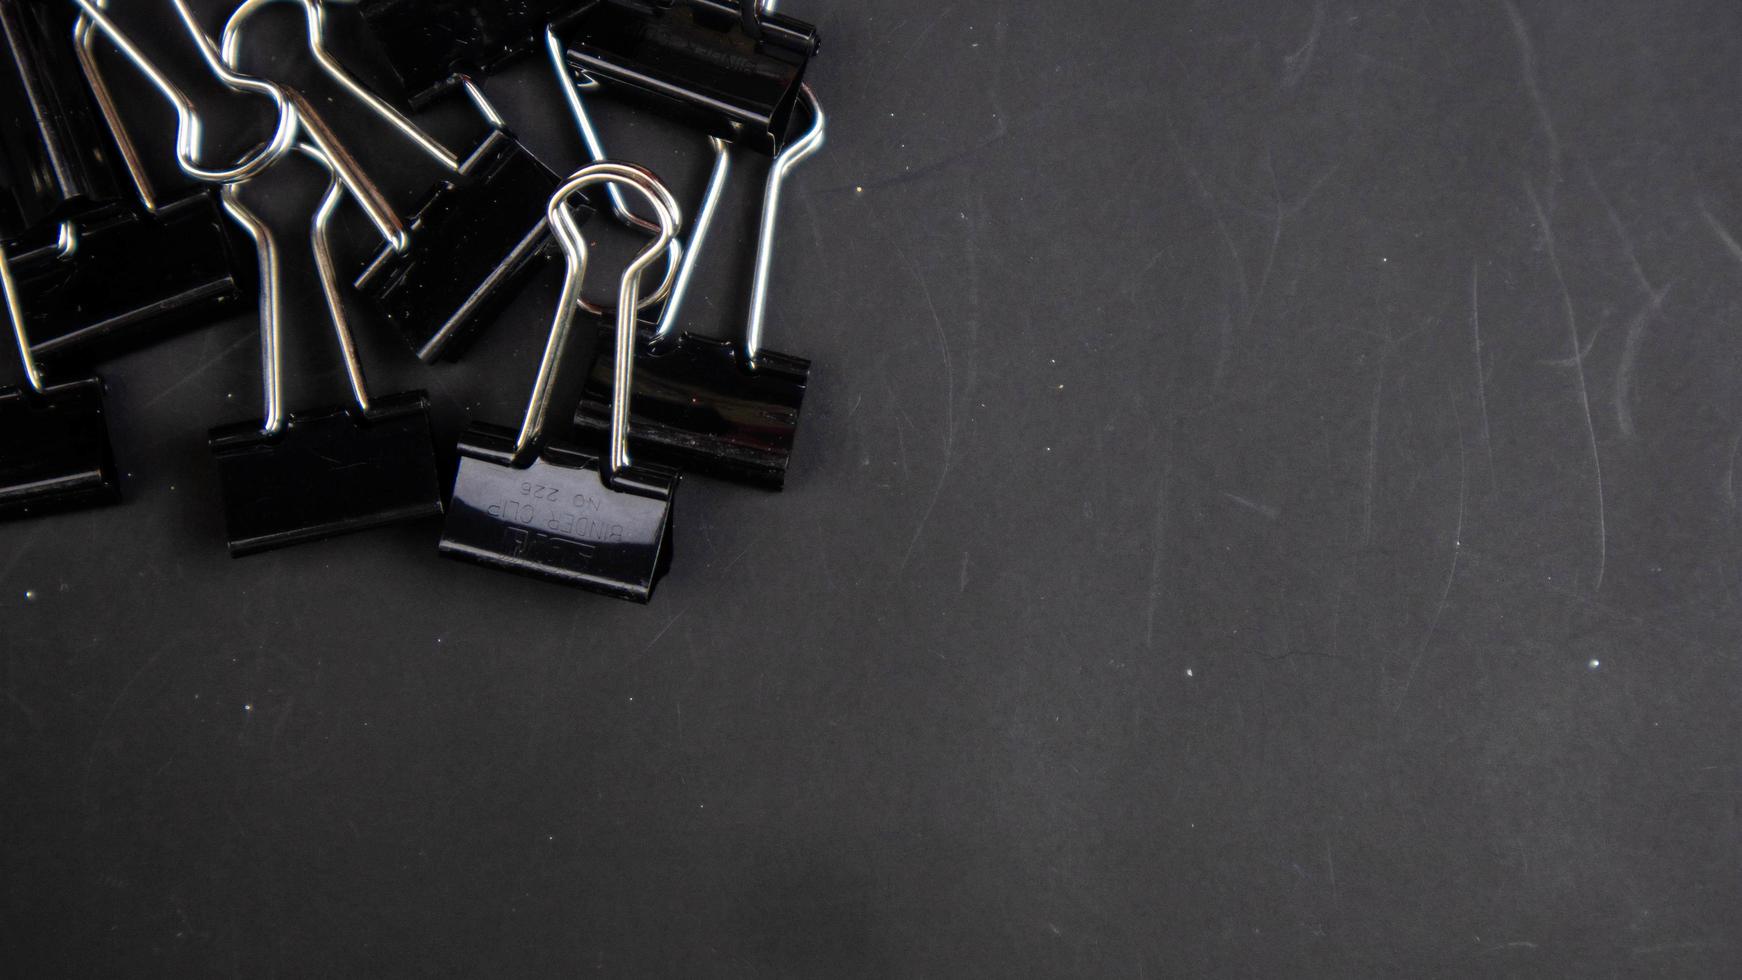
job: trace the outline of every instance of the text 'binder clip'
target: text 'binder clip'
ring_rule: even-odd
[[[594,3],[590,0],[360,0],[359,12],[383,57],[399,78],[405,97],[417,109],[466,77],[490,73],[516,56],[533,49],[546,25]]]
[[[166,331],[211,320],[238,303],[249,286],[247,265],[241,262],[213,196],[195,189],[167,204],[160,203],[138,161],[94,61],[92,23],[70,4],[0,4],[0,19],[19,58],[12,67],[19,78],[29,78],[39,114],[34,125],[11,131],[5,168],[10,177],[21,174],[13,164],[37,158],[54,162],[47,173],[25,171],[38,190],[48,189],[60,202],[49,212],[60,225],[40,227],[12,243],[12,274],[37,357],[101,357],[160,338]],[[42,213],[41,207],[17,207],[27,197],[8,181],[4,198],[11,213]],[[11,32],[21,25],[52,33],[53,45],[41,38],[23,46]],[[139,198],[123,192],[116,156],[131,169]]]
[[[441,506],[426,395],[420,391],[371,400],[343,307],[328,240],[328,225],[343,196],[344,186],[336,174],[313,222],[311,233],[319,277],[354,396],[355,405],[285,415],[282,409],[277,246],[269,229],[240,203],[233,184],[222,189],[227,210],[255,241],[260,258],[262,359],[266,409],[264,419],[212,429],[209,443],[219,465],[230,554],[238,556],[439,514]],[[304,149],[325,163],[318,150]]]
[[[474,423],[459,443],[460,464],[440,546],[441,553],[501,569],[536,576],[635,601],[647,602],[671,561],[672,503],[680,475],[670,468],[630,462],[627,435],[641,275],[674,240],[680,217],[675,203],[651,173],[637,166],[607,162],[588,166],[564,183],[550,201],[547,218],[567,258],[564,284],[526,414],[518,434],[505,427]],[[615,334],[621,358],[610,438],[602,455],[544,441],[543,432],[553,385],[580,301],[589,255],[569,198],[588,186],[617,182],[639,191],[659,217],[657,237],[625,270],[619,283]]]
[[[114,503],[120,499],[119,485],[104,414],[102,381],[94,376],[46,385],[30,348],[27,330],[4,247],[0,247],[0,285],[25,376],[25,384],[0,388],[0,520]]]
[[[509,298],[509,289],[532,271],[546,240],[543,210],[559,179],[506,130],[504,122],[477,87],[466,82],[465,90],[490,127],[487,137],[463,159],[346,72],[325,49],[325,16],[319,0],[281,0],[301,4],[306,14],[309,50],[324,73],[438,163],[446,173],[405,222],[382,202],[359,198],[386,240],[354,283],[405,336],[420,359],[456,358],[488,317]],[[224,62],[234,70],[238,58],[241,26],[255,11],[278,0],[245,0],[233,13],[223,32]]]

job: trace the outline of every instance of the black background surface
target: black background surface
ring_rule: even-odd
[[[226,556],[207,427],[258,413],[258,354],[251,316],[105,365],[126,505],[0,528],[3,955],[16,975],[605,975],[609,976],[1730,975],[1742,970],[1739,449],[1742,379],[1742,9],[1731,1],[793,2],[781,10],[819,22],[826,41],[812,80],[830,115],[830,145],[795,173],[781,238],[769,343],[817,362],[788,492],[775,496],[691,478],[679,492],[677,562],[651,607],[638,607],[437,558],[429,523],[233,561]],[[466,415],[508,422],[523,403],[557,286],[548,273],[464,364],[424,370],[370,323],[371,377],[382,391],[428,387],[448,447]],[[343,387],[305,263],[294,266],[292,407],[337,401]],[[541,62],[489,83],[527,139],[563,171],[580,160]],[[724,234],[691,324],[726,332],[742,319],[746,233]],[[627,120],[607,129],[693,201],[697,141]],[[289,208],[288,241],[320,181],[248,192]],[[389,134],[345,116],[365,160],[401,160]],[[289,8],[262,16],[260,50],[301,43]],[[118,14],[168,53],[179,40],[156,9]],[[748,216],[762,163],[744,157],[735,217]],[[392,165],[401,199],[416,198],[415,166]],[[477,129],[461,110],[442,124],[458,143]]]

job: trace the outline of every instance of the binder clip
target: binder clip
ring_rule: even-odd
[[[534,48],[540,32],[550,23],[592,4],[596,0],[515,0],[509,4],[491,0],[362,0],[358,10],[380,53],[398,77],[404,96],[413,108],[420,108],[444,91],[469,76],[489,74],[513,58]]]
[[[45,383],[29,343],[27,330],[5,249],[0,246],[0,283],[25,377],[25,384],[0,388],[0,520],[115,503],[120,500],[119,485],[104,414],[102,381],[94,375],[53,384]]]
[[[20,254],[14,262],[15,277],[30,327],[34,354],[48,360],[72,355],[82,359],[101,358],[157,340],[169,332],[213,320],[237,305],[251,286],[250,273],[241,265],[219,208],[209,191],[197,191],[150,212],[118,206],[62,224],[58,242]]]
[[[76,12],[67,3],[0,0],[0,37],[10,58],[0,66],[0,239],[11,240],[88,208],[121,199],[123,193],[100,122],[71,51]]]
[[[714,136],[772,155],[785,147],[809,60],[819,48],[815,26],[772,12],[773,2],[753,0],[601,0],[562,23],[569,66],[619,95],[686,122]]]
[[[440,546],[442,554],[645,603],[671,562],[672,501],[680,478],[676,470],[631,462],[627,434],[634,359],[628,355],[634,344],[641,275],[674,240],[679,220],[676,205],[650,172],[631,165],[599,162],[580,171],[560,187],[549,203],[548,218],[566,257],[564,286],[521,430],[474,423],[459,443],[460,464]],[[567,445],[545,443],[543,435],[552,386],[578,307],[589,254],[568,198],[585,188],[608,181],[622,182],[644,196],[658,216],[658,235],[625,270],[619,284],[615,334],[622,353],[610,438],[602,455]]]
[[[260,313],[265,415],[261,420],[213,428],[208,441],[219,466],[230,554],[234,557],[439,514],[441,507],[426,395],[420,391],[378,399],[370,398],[344,310],[329,243],[328,225],[344,195],[344,182],[335,174],[310,228],[316,267],[356,404],[285,415],[283,411],[277,246],[270,230],[240,202],[235,184],[221,189],[226,210],[257,244],[261,284]],[[306,146],[304,152],[326,164],[318,149]]]
[[[461,158],[347,73],[325,49],[325,12],[318,0],[245,0],[232,14],[223,32],[222,55],[233,71],[238,60],[241,27],[252,14],[272,2],[298,2],[305,10],[309,50],[324,73],[439,164],[446,173],[406,221],[389,215],[373,215],[386,240],[356,278],[355,285],[404,335],[421,360],[456,359],[488,318],[509,298],[511,289],[529,275],[546,242],[543,208],[559,179],[506,130],[505,123],[476,86],[467,81],[465,90],[490,127],[488,135],[469,155]]]
[[[783,489],[809,375],[809,360],[761,349],[782,187],[793,168],[824,143],[826,118],[809,85],[799,85],[799,97],[811,116],[810,126],[776,154],[766,181],[748,320],[741,345],[677,330],[690,277],[707,235],[729,170],[728,146],[718,137],[711,137],[716,159],[672,293],[648,339],[636,349],[637,375],[643,379],[633,393],[630,434],[632,449],[649,460],[773,490]],[[574,420],[580,432],[599,433],[608,426],[615,356],[613,345],[601,339]],[[604,153],[554,31],[546,37],[552,62],[590,154],[601,157]]]
[[[14,283],[30,329],[34,355],[46,359],[77,355],[81,360],[104,356],[160,338],[165,332],[211,320],[236,304],[253,287],[214,195],[202,188],[185,188],[167,202],[161,198],[141,162],[96,62],[94,43],[99,25],[71,5],[55,5],[70,16],[64,21],[53,18],[55,29],[67,28],[54,54],[79,81],[77,93],[63,90],[57,102],[74,119],[88,122],[104,135],[88,137],[112,185],[121,187],[120,163],[128,170],[138,197],[96,203],[90,194],[61,220],[55,241],[16,242],[12,263]],[[122,50],[185,104],[186,98],[128,43]],[[280,131],[294,132],[294,117],[281,107]]]

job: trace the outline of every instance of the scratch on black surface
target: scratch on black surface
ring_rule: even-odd
[[[1727,502],[1731,510],[1735,509],[1737,502],[1735,480],[1737,451],[1742,448],[1742,429],[1738,429],[1731,442],[1729,456],[1729,465],[1726,480],[1726,494]]]
[[[1489,947],[1483,951],[1489,954],[1514,949],[1525,949],[1534,950],[1539,947],[1536,943],[1528,941],[1514,941]]]
[[[252,332],[246,332],[237,340],[212,357],[205,359],[191,370],[184,373],[173,383],[146,401],[141,407],[148,408],[155,405],[171,394],[202,374],[213,365],[223,360],[232,352],[244,345],[258,340],[258,335]]]
[[[1272,521],[1277,520],[1280,516],[1280,509],[1276,506],[1264,504],[1229,492],[1222,492],[1223,497],[1244,508],[1257,513]]]
[[[1633,274],[1643,291],[1648,297],[1655,295],[1658,291],[1645,272],[1632,239],[1588,163],[1581,161],[1581,166],[1590,185],[1606,215],[1620,242]]]
[[[898,448],[899,458],[904,480],[910,477],[908,457],[905,442],[905,431],[912,423],[903,421],[907,418],[905,412],[898,410],[896,414],[896,432],[898,439]]]
[[[117,709],[126,698],[134,686],[164,655],[170,648],[169,644],[161,647],[141,665],[121,688],[98,724],[85,760],[81,782],[81,797],[87,806],[90,806],[89,785],[97,751],[102,743],[103,736]]]
[[[1294,52],[1286,56],[1284,60],[1285,70],[1281,87],[1287,89],[1295,88],[1312,65],[1324,23],[1325,13],[1325,3],[1320,0],[1314,6],[1313,17],[1306,39]]]
[[[1495,470],[1486,396],[1486,380],[1483,360],[1480,318],[1480,286],[1479,267],[1473,260],[1471,280],[1471,308],[1470,317],[1473,336],[1473,351],[1475,363],[1476,387],[1479,411],[1481,437],[1489,475],[1491,492],[1497,489],[1497,478]]]
[[[1673,640],[1694,650],[1730,658],[1734,656],[1733,650],[1715,645],[1708,639],[1603,603],[1589,594],[1545,580],[1537,569],[1522,567],[1504,557],[1485,553],[1475,548],[1466,548],[1466,562],[1483,568],[1484,575],[1497,580],[1504,578],[1507,584],[1519,589],[1536,589],[1568,600],[1580,609],[1653,635]]]
[[[48,525],[38,523],[27,532],[26,537],[14,548],[8,557],[4,566],[0,566],[0,580],[5,579],[21,561],[42,534]],[[92,527],[96,526],[93,522]]]
[[[1245,306],[1241,336],[1249,335],[1268,290],[1283,233],[1285,211],[1276,177],[1271,149],[1267,146],[1265,160],[1272,190],[1273,211],[1270,216],[1272,224],[1264,262],[1256,288]],[[1212,377],[1213,388],[1220,389],[1225,379],[1232,348],[1232,335],[1225,331]]]
[[[1672,952],[1690,951],[1717,947],[1721,945],[1702,941],[1685,941],[1635,947],[1629,952],[1634,956],[1644,956]]]
[[[1709,210],[1702,202],[1699,209],[1702,216],[1731,254],[1738,262],[1742,264],[1742,246],[1729,231]]]
[[[653,649],[682,617],[687,609],[681,610],[666,623],[643,648],[641,653],[645,654]]]
[[[1247,278],[1243,259],[1221,211],[1199,172],[1186,157],[1170,118],[1167,124],[1167,133],[1174,155],[1187,174],[1216,227],[1218,235],[1233,261],[1240,293],[1241,308],[1246,309],[1250,301],[1250,286]]]
[[[1371,545],[1373,537],[1373,512],[1378,454],[1379,426],[1385,375],[1395,341],[1388,337],[1382,347],[1370,413],[1368,448],[1364,489],[1364,500],[1361,541],[1363,545]]]
[[[1156,609],[1161,593],[1160,579],[1165,552],[1167,508],[1170,490],[1171,472],[1171,435],[1170,431],[1168,458],[1164,466],[1155,506],[1154,524],[1151,543],[1152,557],[1149,572],[1149,586],[1146,621],[1145,649],[1152,651]]]
[[[819,546],[813,550],[823,574],[825,585],[829,593],[835,593],[839,591],[826,548]],[[812,540],[819,542],[825,542],[829,540],[820,515],[813,514],[812,521],[815,531],[815,536]]]
[[[998,131],[973,145],[916,166],[906,166],[901,172],[826,188],[822,192],[835,192],[884,189],[915,181],[955,164],[964,161],[1008,138],[1008,126],[1001,124]]]
[[[1503,0],[1519,52],[1523,82],[1526,93],[1537,116],[1539,125],[1547,145],[1549,156],[1549,170],[1545,177],[1545,191],[1552,206],[1561,177],[1561,143],[1539,83],[1534,46],[1529,36],[1528,28],[1513,0]]]
[[[1468,463],[1456,398],[1448,393],[1456,427],[1458,441],[1460,480],[1456,522],[1453,530],[1451,556],[1444,584],[1414,658],[1406,675],[1393,710],[1394,714],[1400,711],[1429,648],[1442,617],[1449,604],[1449,598],[1456,580],[1462,555],[1462,539],[1465,525],[1468,483]]]
[[[1673,280],[1662,288],[1653,292],[1645,305],[1630,322],[1627,329],[1617,370],[1614,399],[1618,427],[1624,438],[1631,439],[1635,436],[1632,402],[1633,382],[1640,350],[1646,329],[1661,311],[1664,301],[1675,284]]]
[[[900,259],[919,286],[937,333],[940,354],[945,374],[945,412],[944,457],[937,484],[915,530],[899,567],[905,570],[927,526],[949,478],[953,457],[955,434],[954,404],[955,400],[954,371],[948,339],[927,282],[904,252],[897,250]]]
[[[1584,359],[1574,306],[1558,256],[1558,248],[1552,226],[1534,190],[1526,180],[1525,189],[1541,228],[1548,258],[1558,286],[1573,352],[1578,394],[1592,462],[1596,503],[1598,546],[1598,560],[1593,595],[1601,592],[1606,570],[1607,550],[1606,509],[1601,459],[1590,405]]]

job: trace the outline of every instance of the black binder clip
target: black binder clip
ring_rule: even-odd
[[[262,420],[218,427],[210,432],[210,445],[219,465],[230,554],[234,557],[438,514],[442,511],[425,393],[419,391],[371,400],[343,307],[328,240],[328,224],[344,195],[344,185],[336,173],[310,230],[320,280],[356,404],[286,415],[282,410],[277,247],[270,230],[239,202],[234,184],[221,190],[226,209],[256,243],[260,260],[262,361],[266,411]],[[324,161],[316,149],[304,151]]]
[[[114,168],[108,141],[71,51],[76,14],[71,4],[0,0],[0,37],[10,58],[0,60],[0,239],[11,240],[96,206],[123,199],[123,188]]]
[[[548,219],[567,258],[564,286],[520,433],[504,427],[475,423],[459,442],[460,465],[440,545],[442,554],[645,603],[671,562],[672,504],[680,475],[657,465],[631,464],[627,439],[628,409],[641,273],[673,242],[679,220],[676,205],[650,172],[631,165],[603,162],[585,168],[560,187],[548,206]],[[621,182],[642,193],[659,217],[658,237],[626,268],[619,284],[615,334],[623,356],[610,436],[602,455],[544,441],[543,430],[556,373],[576,315],[588,259],[587,247],[568,199],[583,188],[609,181]]]
[[[25,376],[25,384],[0,389],[0,520],[115,503],[120,500],[119,485],[104,414],[102,381],[95,376],[46,385],[31,350],[27,329],[4,248],[0,246],[0,284]]]
[[[103,185],[121,187],[116,156],[129,172],[138,198],[102,200],[87,192],[78,207],[65,207],[55,241],[20,242],[12,257],[13,278],[30,328],[34,354],[44,359],[72,356],[90,360],[157,339],[167,331],[208,321],[239,303],[252,284],[214,196],[203,188],[189,189],[163,202],[146,172],[97,65],[93,48],[99,24],[69,5],[37,5],[67,12],[67,18],[42,17],[66,33],[45,57],[65,63],[66,71],[79,79],[76,93],[63,88],[56,100],[80,133],[90,127],[93,162],[82,172],[110,171]],[[124,52],[184,103],[186,98],[131,47],[123,44]],[[281,131],[293,132],[291,113],[281,110]],[[49,147],[68,138],[51,136],[53,127],[42,127]]]
[[[251,286],[249,271],[241,265],[218,206],[209,191],[197,191],[152,212],[117,206],[62,224],[57,242],[19,254],[13,269],[30,326],[34,353],[48,360],[72,355],[82,360],[105,357],[162,338],[167,332],[210,322],[237,305]]]
[[[819,47],[815,26],[771,11],[773,2],[753,0],[603,0],[561,23],[570,67],[620,95],[687,122],[712,135],[771,155],[786,145],[807,65]]]
[[[678,331],[683,303],[696,260],[703,249],[729,169],[728,146],[713,136],[715,163],[671,294],[650,337],[636,349],[638,383],[632,401],[631,447],[646,459],[774,490],[783,488],[809,375],[808,360],[761,349],[782,187],[793,168],[823,145],[826,119],[810,86],[800,84],[799,97],[811,116],[810,127],[776,153],[766,181],[748,319],[742,344]],[[581,432],[598,433],[608,427],[615,353],[611,344],[601,339],[574,421]],[[605,153],[553,32],[546,35],[553,65],[590,155]],[[627,212],[616,201],[619,218]]]
[[[518,55],[532,50],[546,25],[592,5],[597,0],[514,0],[506,3],[495,0],[362,0],[358,10],[382,57],[396,72],[406,99],[417,109],[466,77],[490,73]]]
[[[318,0],[287,0],[303,6],[307,20],[309,49],[324,73],[438,163],[447,174],[424,199],[408,221],[371,214],[387,239],[354,283],[405,336],[420,359],[457,358],[481,326],[510,297],[510,290],[530,274],[546,243],[543,208],[559,179],[506,130],[504,122],[474,83],[465,82],[465,91],[491,127],[488,136],[463,159],[348,74],[324,48],[325,16]],[[277,0],[247,0],[234,11],[223,33],[224,60],[233,70],[238,56],[240,26],[258,9]]]

